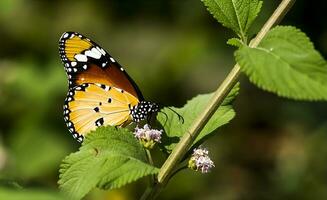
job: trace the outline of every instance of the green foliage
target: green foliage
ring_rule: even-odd
[[[168,151],[171,151],[179,140],[192,124],[196,118],[204,109],[208,102],[211,98],[213,94],[202,94],[204,95],[199,95],[187,102],[185,106],[181,108],[176,108],[172,107],[172,109],[181,115],[184,119],[184,124],[178,117],[171,109],[165,108],[158,113],[157,118],[163,127],[168,138],[163,138],[163,144]],[[204,138],[210,135],[218,128],[223,125],[228,123],[235,115],[235,113],[230,104],[238,93],[239,89],[239,84],[237,84],[225,99],[223,103],[213,115],[194,142],[194,144],[200,141]]]
[[[24,131],[17,131],[16,138],[11,141],[12,147],[11,145],[10,159],[12,166],[6,170],[14,177],[23,177],[27,179],[30,179],[43,176],[56,168],[62,159],[68,153],[67,143],[62,141],[57,137],[55,137],[55,133],[60,134],[55,132],[54,133],[49,130],[47,131],[47,135],[48,136],[44,137],[45,132],[41,130],[47,130],[41,126],[37,128],[32,126],[28,127],[27,124],[24,128]],[[23,130],[19,125],[20,130]]]
[[[256,0],[202,0],[210,13],[224,26],[231,29],[236,33],[243,39],[246,38],[246,34],[252,23],[255,19],[260,11],[262,5],[262,1]]]
[[[96,186],[103,189],[109,189],[118,188],[147,175],[158,173],[158,169],[146,163],[145,151],[139,143],[134,137],[131,132],[126,129],[121,128],[117,129],[113,127],[101,127],[94,131],[88,134],[78,152],[73,153],[65,158],[60,170],[60,181],[59,179],[60,188],[71,198],[80,199]]]
[[[68,130],[65,135],[59,125],[63,125],[62,116],[62,104],[67,83],[64,76],[63,71],[54,61],[43,65],[44,69],[41,70],[35,67],[37,64],[31,61],[21,61],[19,62],[9,62],[4,65],[0,65],[0,74],[7,74],[0,82],[0,92],[2,96],[0,103],[1,110],[0,119],[4,122],[0,128],[0,134],[4,133],[4,142],[7,154],[7,163],[3,170],[3,176],[9,179],[15,179],[17,178],[30,181],[36,178],[54,176],[63,157],[71,151],[72,146],[67,140],[63,140],[64,137],[68,138]],[[6,126],[12,127],[6,131]],[[5,119],[13,119],[8,121]]]
[[[64,200],[67,198],[64,198],[60,195],[57,193],[50,191],[31,190],[15,189],[11,189],[3,187],[0,187],[0,199],[3,200]]]
[[[241,47],[243,44],[243,43],[240,39],[236,38],[230,38],[227,42],[227,44],[233,46],[237,47]]]
[[[252,83],[263,89],[277,94],[277,95],[294,99],[309,100],[327,100],[327,64],[323,57],[315,50],[313,45],[305,34],[296,28],[288,26],[278,26],[269,32],[257,48],[252,48],[245,46],[241,47],[235,54],[237,62],[240,64],[241,68],[249,78]]]

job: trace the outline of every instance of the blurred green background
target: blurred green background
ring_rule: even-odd
[[[139,0],[81,1],[0,0],[0,110],[0,188],[14,188],[21,190],[56,191],[60,161],[71,152],[76,151],[79,145],[71,136],[64,124],[62,114],[62,105],[67,89],[66,75],[58,55],[58,39],[64,31],[77,31],[89,37],[98,43],[121,63],[138,84],[147,99],[165,105],[182,106],[187,100],[200,93],[212,92],[224,78],[234,64],[233,55],[234,49],[226,44],[226,40],[233,37],[232,32],[225,29],[210,16],[200,0]],[[186,170],[177,175],[162,193],[159,199],[202,199],[207,200],[222,199],[227,200],[250,199],[327,199],[327,102],[298,102],[281,98],[256,88],[242,75],[240,94],[234,104],[237,115],[230,124],[220,129],[218,134],[205,144],[209,149],[216,166],[209,175],[203,175]],[[294,25],[307,33],[323,56],[327,57],[327,27],[326,18],[327,2],[323,0],[310,1],[298,0],[283,22],[284,25]],[[85,198],[89,200],[111,200],[138,199],[145,188],[145,180],[117,190],[109,191],[95,190]],[[265,0],[262,12],[252,28],[253,33],[259,29],[280,1],[276,0]],[[6,189],[0,189],[0,197],[11,196]]]

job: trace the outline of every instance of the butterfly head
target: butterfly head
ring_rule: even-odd
[[[135,106],[131,109],[131,114],[133,118],[133,121],[137,123],[145,119],[153,113],[157,113],[159,110],[159,106],[155,103],[145,101],[141,101]]]

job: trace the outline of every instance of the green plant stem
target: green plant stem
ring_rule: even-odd
[[[159,172],[156,184],[150,188],[152,189],[146,192],[142,197],[143,200],[151,199],[155,199],[158,195],[167,182],[167,179],[174,169],[175,167],[190,148],[193,142],[206,124],[211,117],[222,103],[225,98],[237,82],[240,74],[240,67],[237,63],[228,75],[215,92],[212,98],[204,110],[192,124],[192,126],[188,129],[165,162],[162,166]],[[285,15],[289,10],[293,4],[294,4],[295,0],[283,0],[271,16],[267,21],[254,39],[250,43],[249,47],[256,47],[267,33],[274,25],[278,24]]]
[[[151,153],[149,149],[145,149],[147,157],[149,164],[153,165],[154,163],[152,159]]]
[[[150,150],[146,148],[145,150],[146,152],[147,159],[150,165],[154,166],[154,164]],[[151,186],[152,185],[154,184],[156,180],[155,175],[151,175],[149,178],[149,182]]]
[[[158,175],[158,182],[162,183],[175,166],[186,153],[193,142],[205,125],[210,118],[218,108],[236,83],[240,74],[240,65],[236,64],[226,78],[215,92],[212,98],[204,110],[200,115],[194,122],[187,132],[183,136],[163,165]],[[281,20],[294,2],[294,0],[283,0],[275,11],[262,28],[258,34],[250,43],[250,47],[256,47],[260,42],[269,30],[277,23]]]

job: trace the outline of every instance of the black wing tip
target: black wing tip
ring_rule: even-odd
[[[67,32],[63,32],[60,37],[59,42],[60,43],[66,39],[67,37],[68,39],[70,35],[74,33],[74,32],[69,31]]]
[[[64,40],[68,39],[73,35],[80,36],[78,37],[86,38],[86,37],[79,33],[74,31],[65,31],[67,32],[63,32],[59,40],[59,42],[66,41]]]

